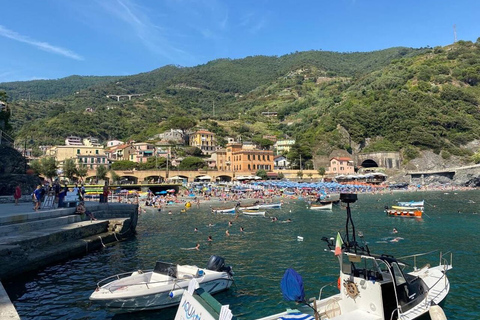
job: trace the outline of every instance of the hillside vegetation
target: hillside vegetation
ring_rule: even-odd
[[[299,52],[279,57],[254,56],[236,60],[220,59],[192,68],[166,66],[146,73],[125,77],[103,77],[94,83],[78,84],[73,94],[68,84],[62,85],[64,79],[54,80],[59,91],[44,91],[44,101],[18,100],[18,92],[30,86],[32,82],[0,84],[0,89],[7,92],[13,112],[11,122],[19,139],[34,135],[37,144],[59,143],[68,135],[93,135],[105,140],[110,138],[143,140],[154,134],[178,126],[178,121],[171,121],[172,117],[188,120],[216,133],[221,137],[230,136],[259,141],[264,134],[275,135],[279,138],[291,137],[299,141],[293,151],[301,154],[307,160],[316,155],[327,155],[334,149],[349,150],[353,147],[366,151],[402,151],[407,159],[415,157],[419,150],[431,149],[445,157],[452,155],[469,157],[473,151],[464,148],[465,144],[480,137],[479,83],[480,71],[480,40],[475,43],[460,41],[450,46],[418,49],[397,48],[365,53],[340,53],[317,51]],[[109,94],[123,94],[140,93],[145,95],[128,101],[118,101],[105,97]],[[265,110],[279,113],[277,118],[269,118],[260,116]],[[86,108],[93,108],[95,112],[85,112]]]

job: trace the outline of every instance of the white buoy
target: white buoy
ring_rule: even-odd
[[[304,238],[301,236],[297,236],[297,240],[299,241],[303,241]]]
[[[447,318],[443,310],[440,306],[436,305],[430,306],[429,313],[431,320],[447,320]]]

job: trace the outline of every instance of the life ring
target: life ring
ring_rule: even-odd
[[[354,282],[348,280],[344,282],[344,286],[346,291],[348,295],[349,296],[354,299],[355,298],[358,296],[359,292],[357,286]]]

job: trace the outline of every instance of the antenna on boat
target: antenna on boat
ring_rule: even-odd
[[[351,247],[353,246],[355,250],[355,253],[357,253],[356,242],[356,237],[355,228],[351,215],[350,203],[353,203],[357,201],[357,194],[349,194],[343,193],[341,194],[340,195],[340,200],[345,203],[347,204],[347,214],[346,227],[345,225],[346,231],[346,245],[347,247]],[[349,229],[351,229],[352,233],[352,241],[350,241],[350,234]]]

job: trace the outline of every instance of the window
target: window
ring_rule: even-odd
[[[250,170],[251,169],[251,165],[249,163],[248,165],[248,170]]]
[[[247,158],[248,160],[252,160],[250,158],[250,155],[248,155]]]
[[[95,154],[99,155],[97,154],[99,154],[99,150],[95,150]]]
[[[252,155],[253,159],[254,161],[255,159],[255,155]],[[254,167],[254,169],[255,169],[255,168]]]
[[[80,149],[77,149],[77,154],[80,154]]]
[[[265,155],[263,155],[263,161],[265,161]]]

